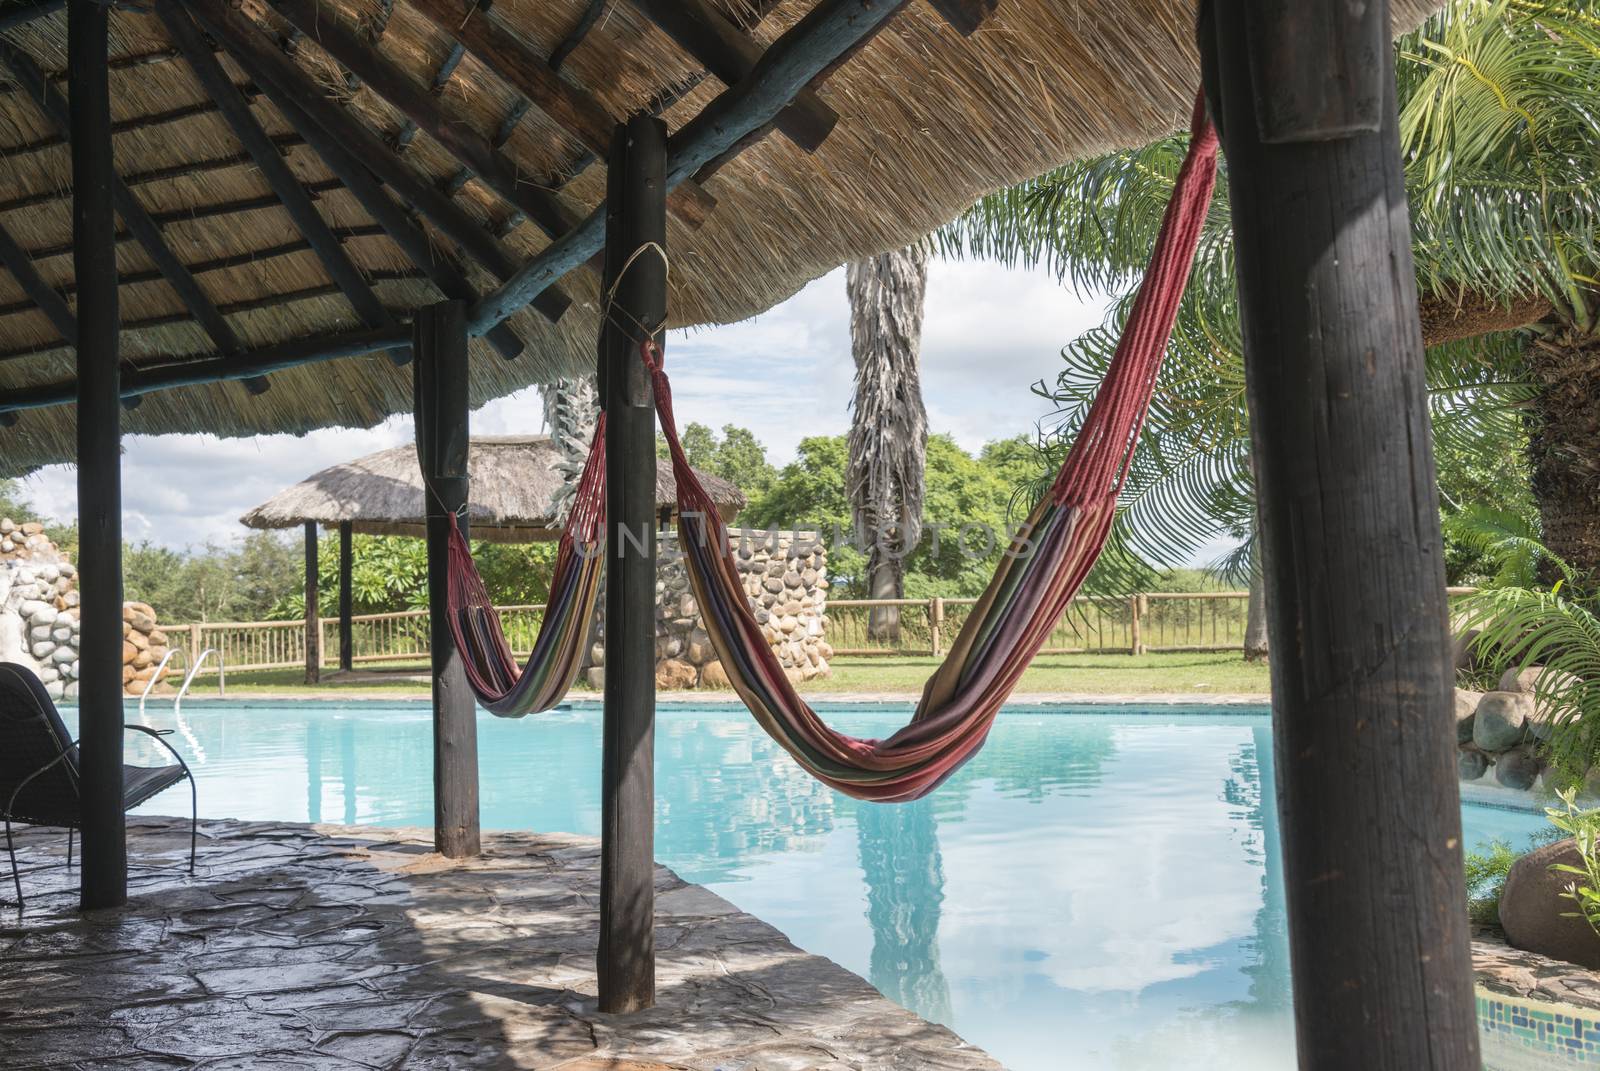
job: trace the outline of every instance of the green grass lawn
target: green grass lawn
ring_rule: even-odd
[[[1201,695],[1231,693],[1267,695],[1270,679],[1265,663],[1245,663],[1238,653],[1217,653],[1161,653],[1136,656],[1113,654],[1049,655],[1038,657],[1019,683],[1018,693],[1063,692],[1114,695],[1164,693]],[[919,692],[939,661],[929,656],[836,658],[830,679],[809,682],[803,690],[809,693],[874,693],[899,694]],[[329,673],[321,686],[307,687],[299,669],[229,673],[228,695],[289,695],[348,696],[352,698],[425,697],[428,691],[426,684],[400,679],[342,681]],[[198,698],[216,697],[215,679],[198,681],[192,694]],[[389,667],[424,674],[424,664]],[[583,688],[575,689],[574,697],[590,697],[599,694]]]

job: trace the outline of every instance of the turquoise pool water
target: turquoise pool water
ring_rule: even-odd
[[[948,1024],[1016,1071],[1075,1069],[1281,1070],[1295,1065],[1268,718],[1262,713],[1221,714],[1197,709],[1007,710],[983,752],[928,801],[898,806],[863,806],[821,787],[799,771],[740,708],[668,710],[660,715],[657,748],[657,853],[664,862],[780,928],[800,946],[838,961],[919,1014]],[[430,823],[430,719],[425,706],[202,706],[186,706],[173,741],[195,766],[202,815],[395,825]],[[599,712],[590,706],[517,721],[479,720],[484,826],[598,833]],[[1464,810],[1469,847],[1497,838],[1524,843],[1543,821],[1526,813],[1470,805]],[[828,710],[830,721],[851,732],[881,736],[904,719],[904,711]],[[152,706],[146,721],[161,728],[174,724],[170,709]],[[146,808],[168,814],[186,802],[171,796]]]

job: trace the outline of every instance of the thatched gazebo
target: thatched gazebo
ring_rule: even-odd
[[[231,435],[370,425],[404,409],[416,413],[421,464],[437,493],[427,520],[435,637],[444,637],[445,540],[456,509],[467,502],[468,406],[598,363],[607,423],[607,525],[648,527],[655,511],[653,402],[640,353],[672,326],[729,322],[758,313],[842,262],[906,245],[986,193],[1081,155],[1140,143],[1183,126],[1199,84],[1226,149],[1274,659],[1275,723],[1299,1051],[1307,1066],[1403,1071],[1477,1065],[1449,715],[1448,640],[1420,329],[1393,81],[1391,33],[1419,22],[1437,0],[1077,0],[276,0],[12,0],[0,8],[0,265],[0,477],[75,458],[80,472],[82,904],[116,908],[128,898],[122,794],[120,437],[123,430]],[[634,1011],[654,1003],[652,816],[654,550],[608,558],[599,1001],[605,1011]],[[476,723],[457,652],[435,639],[435,843],[452,858],[477,852]]]
[[[271,530],[304,528],[306,537],[307,674],[310,681],[317,680],[320,658],[316,610],[318,604],[317,528],[336,529],[340,535],[340,585],[338,605],[341,669],[353,667],[352,633],[351,540],[354,534],[425,538],[427,515],[423,481],[415,444],[407,444],[328,467],[287,488],[245,513],[239,520],[249,528]],[[473,436],[469,442],[468,469],[473,492],[466,516],[472,537],[493,542],[516,543],[556,540],[561,534],[560,493],[569,483],[561,468],[562,453],[548,435],[515,436]],[[730,524],[748,502],[740,489],[726,479],[696,470],[700,480],[718,504],[721,522]],[[657,525],[664,528],[672,522],[676,506],[676,486],[670,465],[660,464],[656,470]]]

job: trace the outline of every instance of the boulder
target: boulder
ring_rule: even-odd
[[[1506,691],[1518,691],[1531,694],[1541,690],[1547,695],[1558,695],[1570,688],[1581,684],[1581,680],[1572,674],[1535,665],[1520,670],[1514,669],[1507,670],[1500,679],[1499,688]]]
[[[1461,749],[1458,754],[1458,777],[1464,781],[1473,781],[1482,777],[1488,768],[1488,760],[1483,753],[1474,749]]]
[[[1524,735],[1528,718],[1534,713],[1532,696],[1519,692],[1502,691],[1487,692],[1480,701],[1475,713],[1473,729],[1473,742],[1478,748],[1491,753],[1507,750],[1520,742]]]
[[[1494,767],[1496,781],[1504,787],[1524,791],[1532,789],[1543,766],[1542,762],[1528,750],[1518,749],[1497,756]]]
[[[593,666],[584,672],[584,680],[590,688],[598,691],[603,689],[604,685],[604,669],[600,666]]]
[[[1458,743],[1470,743],[1473,738],[1474,717],[1478,704],[1482,698],[1482,693],[1459,688],[1454,689],[1455,704],[1455,716]]]
[[[1518,859],[1511,867],[1502,890],[1499,906],[1499,917],[1508,941],[1513,947],[1593,969],[1600,969],[1600,938],[1584,919],[1564,916],[1577,910],[1577,904],[1561,895],[1567,886],[1577,880],[1576,876],[1550,870],[1551,864],[1581,865],[1575,842],[1569,839],[1539,848]]]
[[[725,669],[719,660],[706,663],[701,672],[700,687],[705,688],[727,689],[731,688],[731,682]]]
[[[677,659],[668,659],[659,664],[656,671],[656,687],[662,690],[679,690],[693,688],[698,680],[698,673],[691,664]]]

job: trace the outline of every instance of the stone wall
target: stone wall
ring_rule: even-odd
[[[787,676],[796,683],[828,676],[832,650],[824,638],[827,581],[825,542],[817,533],[734,531],[735,555],[747,595],[756,603],[755,616]],[[706,633],[674,533],[663,533],[660,538],[661,561],[658,570],[656,620],[657,688],[664,690],[729,686],[729,680]],[[603,622],[587,655],[585,678],[592,688],[601,688],[604,678]]]
[[[123,608],[123,685],[125,694],[134,696],[141,695],[169,650],[168,637],[158,626],[154,609],[142,602],[127,602]],[[174,674],[170,666],[160,673],[163,681]]]
[[[24,665],[38,675],[52,699],[73,701],[78,693],[79,661],[79,595],[76,585],[77,571],[35,521],[19,524],[8,518],[0,518],[0,660]],[[144,603],[127,603],[124,608],[123,682],[125,694],[139,696],[167,649],[167,640],[156,624],[154,611]]]

